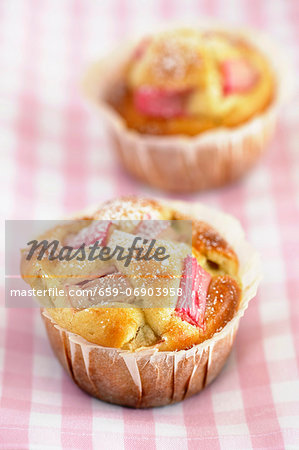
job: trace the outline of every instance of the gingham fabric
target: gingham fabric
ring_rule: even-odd
[[[37,310],[5,309],[2,294],[0,317],[0,449],[87,449],[91,448],[204,449],[266,449],[299,448],[299,386],[298,373],[299,351],[299,120],[298,97],[297,93],[281,114],[278,130],[267,154],[256,168],[241,182],[220,190],[183,197],[189,200],[199,200],[223,209],[239,218],[246,230],[248,238],[263,256],[264,277],[257,298],[253,300],[241,324],[234,349],[221,375],[201,394],[176,405],[152,410],[137,411],[103,403],[86,395],[68,378],[53,355]],[[202,0],[198,1],[164,0],[67,0],[2,0],[0,4],[0,82],[1,210],[5,218],[58,218],[91,204],[122,194],[134,193],[161,195],[127,176],[115,163],[98,116],[86,107],[79,90],[79,81],[87,63],[103,54],[124,37],[163,21],[212,17],[238,25],[251,25],[269,33],[289,54],[295,70],[299,71],[299,3],[295,0]]]

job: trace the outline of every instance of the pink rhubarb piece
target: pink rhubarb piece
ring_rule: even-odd
[[[105,245],[109,229],[112,223],[108,221],[104,221],[94,220],[92,224],[86,227],[79,231],[79,233],[68,238],[67,243],[70,246],[74,248],[78,248],[83,245],[87,246],[99,241],[99,245]]]
[[[184,107],[186,96],[186,92],[182,91],[166,90],[159,88],[148,86],[143,86],[136,90],[134,97],[134,103],[136,108],[140,113],[150,117],[163,118],[172,118],[182,116],[185,114]]]
[[[242,93],[246,92],[252,88],[256,83],[258,78],[258,74],[255,68],[247,61],[243,59],[236,60],[228,60],[224,61],[221,65],[221,69],[223,80],[223,93],[226,95],[238,93]]]
[[[182,294],[178,299],[176,310],[176,312],[182,319],[187,321],[191,324],[199,327],[203,326],[206,304],[207,291],[211,280],[211,275],[202,268],[198,263],[195,257],[187,256],[184,261],[183,274],[180,287],[182,288]]]

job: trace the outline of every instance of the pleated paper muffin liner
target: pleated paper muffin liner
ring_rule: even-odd
[[[277,49],[266,37],[255,31],[232,31],[226,28],[207,25],[201,25],[201,29],[220,30],[241,35],[249,42],[262,51],[272,67],[276,82],[275,98],[264,112],[242,124],[233,128],[222,127],[206,131],[194,137],[179,136],[155,136],[141,134],[127,127],[124,120],[106,101],[107,93],[120,77],[124,71],[124,66],[137,42],[130,42],[122,45],[114,52],[99,62],[90,66],[84,78],[83,85],[84,94],[96,108],[106,123],[111,145],[122,164],[130,174],[151,185],[168,191],[181,192],[195,191],[220,186],[237,179],[249,171],[265,150],[275,128],[278,110],[281,105],[290,95],[292,89],[291,74],[288,61],[284,59]]]
[[[57,325],[46,310],[42,311],[43,318],[51,345],[58,359],[77,385],[90,394],[104,401],[137,408],[160,406],[180,401],[200,391],[216,377],[222,368],[231,350],[241,318],[244,314],[250,300],[255,296],[261,276],[260,260],[258,255],[245,240],[243,231],[239,223],[232,217],[204,206],[198,203],[186,203],[165,200],[161,202],[184,213],[209,223],[221,233],[234,249],[239,259],[240,265],[239,277],[242,284],[242,299],[236,315],[224,328],[210,339],[187,350],[159,352],[154,346],[149,348],[141,348],[134,352],[113,348],[108,348],[93,344]],[[94,211],[88,210],[89,215]]]

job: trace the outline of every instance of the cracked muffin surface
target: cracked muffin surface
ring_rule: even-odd
[[[241,289],[238,273],[238,259],[234,251],[222,236],[211,225],[180,213],[155,200],[129,197],[105,203],[95,212],[54,228],[40,237],[47,240],[58,239],[61,247],[66,244],[78,250],[83,242],[86,246],[98,240],[102,246],[119,244],[128,249],[138,234],[148,240],[142,243],[145,249],[151,239],[155,239],[155,249],[162,245],[172,257],[161,262],[153,260],[146,262],[133,260],[127,267],[124,260],[112,259],[105,261],[100,260],[66,261],[48,260],[48,250],[40,261],[36,257],[26,261],[27,251],[23,251],[21,267],[22,276],[32,287],[49,289],[50,294],[44,301],[47,312],[59,326],[97,345],[126,349],[134,351],[144,347],[155,347],[161,351],[187,349],[210,338],[230,321],[237,311],[241,298]],[[82,297],[69,295],[74,288],[87,292],[96,287],[98,293]],[[99,292],[107,292],[108,288],[117,290],[117,295],[105,299],[109,306],[105,305]],[[192,232],[187,238],[181,227],[182,221],[190,221]],[[164,291],[163,308],[157,295],[149,295],[149,288],[155,293]],[[63,289],[64,295],[58,298],[51,287]]]

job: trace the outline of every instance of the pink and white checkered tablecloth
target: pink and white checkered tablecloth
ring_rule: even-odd
[[[78,389],[64,372],[52,354],[37,310],[4,309],[4,294],[0,303],[0,449],[92,448],[203,449],[299,448],[299,138],[299,95],[294,98],[281,114],[279,128],[266,156],[245,180],[221,190],[185,197],[189,200],[196,199],[221,208],[237,216],[245,227],[249,239],[262,254],[265,275],[256,300],[252,302],[241,324],[236,344],[227,364],[218,379],[202,393],[180,404],[152,410],[137,411],[103,403],[88,396]],[[295,68],[299,72],[299,2],[295,0],[106,0],[1,0],[0,5],[0,85],[1,211],[5,218],[58,218],[85,206],[121,194],[136,193],[162,195],[131,179],[115,164],[98,118],[89,111],[80,95],[78,82],[87,63],[101,55],[124,37],[158,22],[193,18],[213,17],[236,24],[252,25],[270,33],[289,53]]]

